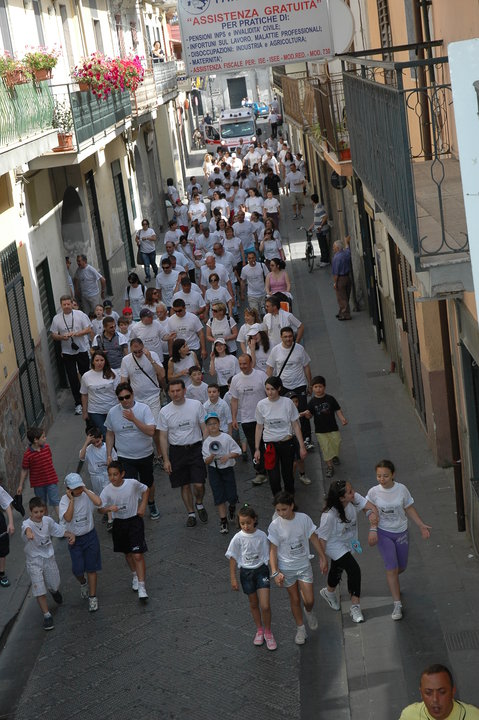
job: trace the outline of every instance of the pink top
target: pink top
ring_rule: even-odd
[[[285,271],[281,271],[279,277],[271,272],[269,274],[269,280],[270,294],[273,294],[277,292],[288,292],[287,288],[286,275]]]

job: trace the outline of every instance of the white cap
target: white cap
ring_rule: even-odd
[[[252,325],[247,333],[247,336],[253,336],[259,333],[261,329],[261,326],[258,324],[256,323]]]

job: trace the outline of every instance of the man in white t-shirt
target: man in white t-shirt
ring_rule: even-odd
[[[143,263],[145,271],[145,282],[149,282],[151,278],[150,265],[153,270],[155,278],[158,272],[158,267],[156,263],[156,235],[153,229],[151,228],[147,219],[142,219],[142,228],[136,233],[136,243],[143,259]]]
[[[247,287],[247,300],[249,308],[255,308],[262,315],[266,295],[265,286],[265,279],[269,269],[262,263],[257,263],[255,251],[247,252],[247,264],[242,269],[240,278],[241,300],[245,300],[245,290]]]
[[[147,349],[156,353],[160,359],[161,364],[163,361],[163,351],[162,340],[168,340],[169,336],[156,319],[153,312],[147,308],[143,308],[140,312],[140,321],[132,325],[130,333],[130,341],[135,338],[139,338],[143,341],[144,345]]]
[[[87,315],[79,310],[73,310],[72,299],[69,295],[60,296],[61,311],[53,318],[50,330],[53,340],[61,343],[61,355],[75,404],[75,415],[81,415],[82,411],[79,376],[81,376],[90,369],[89,343],[88,336],[91,331],[91,322]]]
[[[245,353],[238,358],[240,372],[233,376],[230,387],[232,421],[233,429],[237,429],[240,422],[248,443],[253,458],[255,453],[256,407],[258,402],[266,397],[265,384],[267,377],[265,373],[253,367],[251,357]],[[260,460],[255,466],[256,477],[252,480],[253,484],[258,485],[268,481],[264,469],[264,444],[260,442]]]
[[[149,488],[148,503],[151,520],[159,519],[160,515],[154,499],[155,495],[153,469],[153,445],[152,441],[155,431],[155,422],[154,417],[148,405],[135,401],[133,390],[129,382],[120,382],[115,391],[119,402],[109,412],[105,421],[105,425],[107,429],[106,438],[107,464],[112,461],[112,451],[114,446],[117,452],[118,459],[123,465],[126,477],[138,480]]]
[[[165,259],[175,257],[176,259],[176,269],[179,270],[179,266],[188,272],[189,268],[189,264],[187,259],[185,255],[181,252],[176,249],[175,243],[170,240],[165,243],[165,248],[166,252],[161,256],[161,262]]]
[[[249,221],[245,220],[245,215],[243,211],[239,211],[236,215],[236,220],[233,225],[234,235],[240,239],[245,250],[255,246],[255,233],[253,224]]]
[[[106,279],[94,268],[88,264],[87,256],[83,254],[77,256],[77,262],[78,268],[74,277],[74,282],[75,294],[83,311],[87,315],[95,310],[96,305],[101,304],[100,299],[104,299],[106,291]],[[101,290],[98,288],[100,283]]]
[[[185,398],[186,393],[184,381],[180,379],[175,379],[169,385],[170,403],[161,409],[157,426],[160,433],[160,440],[164,461],[164,469],[170,475],[171,488],[180,488],[182,498],[188,514],[186,526],[191,527],[196,525],[195,506],[200,520],[205,523],[208,519],[207,512],[203,504],[203,500],[205,489],[206,469],[202,456],[202,442],[207,433],[204,421],[205,413],[203,406],[199,401]]]
[[[304,190],[306,187],[306,180],[304,174],[297,170],[295,163],[291,163],[289,171],[286,175],[285,179],[286,183],[290,190],[291,203],[294,214],[293,219],[301,217],[301,210],[304,205]]]
[[[281,336],[281,343],[273,347],[266,362],[267,368],[266,372],[269,377],[273,376],[281,378],[284,393],[294,391],[298,398],[298,409],[300,413],[307,409],[307,400],[308,392],[311,392],[311,384],[312,378],[310,365],[311,361],[303,346],[295,342],[293,329],[289,327],[283,327],[280,332]],[[311,440],[310,420],[301,416],[301,428],[306,448],[310,450],[314,447]]]
[[[251,144],[246,154],[243,159],[243,164],[247,163],[251,169],[255,165],[253,164],[260,162],[261,156],[255,148],[254,144]]]
[[[220,286],[225,287],[233,298],[234,295],[232,285],[227,269],[223,265],[216,262],[216,256],[212,253],[207,253],[205,260],[205,265],[201,267],[200,283],[200,287],[204,295],[207,289],[210,287],[209,280],[210,275],[214,273],[218,275]]]
[[[161,272],[157,274],[155,287],[160,290],[160,299],[166,306],[169,311],[171,307],[178,278],[178,271],[172,269],[172,263],[170,257],[166,257],[161,259]]]
[[[204,328],[201,322],[197,316],[186,311],[185,301],[179,298],[173,301],[172,309],[173,313],[170,317],[168,322],[170,331],[170,357],[172,344],[175,339],[184,339],[190,349],[194,351],[197,357],[198,364],[201,368],[203,358],[204,360],[207,356]]]
[[[202,317],[205,310],[206,304],[201,292],[198,292],[192,288],[192,284],[190,279],[187,275],[181,278],[180,284],[180,288],[173,296],[173,301],[177,299],[182,299],[185,303],[186,311],[195,315]]]
[[[271,347],[281,343],[281,336],[280,332],[283,327],[288,327],[292,328],[296,335],[296,342],[300,342],[304,333],[304,324],[292,314],[282,309],[280,305],[280,300],[274,296],[269,296],[265,302],[266,313],[263,319],[263,323],[266,327]]]

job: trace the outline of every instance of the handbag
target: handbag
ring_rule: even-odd
[[[138,246],[136,257],[136,264],[138,265],[142,265],[143,263],[143,259],[141,251],[140,252],[140,247]]]
[[[266,470],[270,470],[274,469],[276,462],[276,451],[275,447],[273,443],[268,443],[265,445],[264,460],[264,466]]]

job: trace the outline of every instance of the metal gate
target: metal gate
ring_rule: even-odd
[[[355,187],[358,203],[358,212],[359,216],[363,255],[369,314],[376,329],[377,342],[380,343],[384,340],[384,332],[381,301],[378,286],[377,268],[375,256],[375,241],[374,224],[366,209],[363,194],[362,184],[359,178],[355,178]],[[386,268],[382,271],[386,272]]]
[[[239,78],[227,79],[227,84],[230,103],[230,108],[240,108],[243,99],[247,97],[246,77],[239,77]]]
[[[127,265],[129,269],[134,268],[136,264],[133,253],[129,227],[129,223],[124,189],[121,170],[121,166],[119,160],[115,160],[111,165],[112,175],[115,195],[120,225],[121,236],[124,248]]]
[[[105,250],[100,218],[97,196],[93,171],[89,171],[85,176],[86,192],[90,219],[100,272],[106,279],[108,293],[111,294],[111,280],[109,268]]]
[[[61,352],[60,343],[56,343],[48,329],[55,314],[55,306],[48,262],[47,257],[41,264],[37,266],[36,271],[43,321],[46,329],[46,334],[49,358],[55,389],[62,387],[68,387],[66,376],[61,358]]]
[[[19,379],[23,402],[25,418],[27,426],[39,425],[44,416],[44,408],[42,400],[36,363],[33,340],[31,336],[30,326],[25,298],[23,278],[21,274],[19,259],[16,244],[12,243],[0,253],[0,260],[7,301],[7,305],[19,374]]]
[[[413,284],[411,267],[402,253],[399,253],[400,258],[399,267],[404,314],[404,318],[406,325],[405,329],[407,334],[412,382],[412,387],[411,389],[415,403],[416,409],[424,423],[426,423],[424,392],[421,368],[420,351],[415,308],[415,302],[413,292],[409,291]]]

